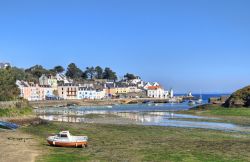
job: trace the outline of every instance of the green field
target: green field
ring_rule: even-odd
[[[190,113],[204,115],[212,115],[229,116],[241,116],[250,117],[250,108],[228,108],[216,105],[202,105],[189,110],[186,112]]]
[[[186,111],[178,111],[178,113],[185,114],[189,114],[201,116],[216,117],[220,118],[219,122],[224,122],[237,124],[245,126],[249,126],[250,124],[250,108],[226,108],[221,106],[215,105],[201,105],[203,106],[199,106]]]
[[[246,161],[250,161],[250,135],[244,134],[218,131],[201,129],[193,129],[177,128],[129,125],[114,125],[92,124],[86,124],[82,123],[78,124],[53,122],[36,126],[31,126],[22,128],[23,131],[27,133],[32,134],[40,141],[41,150],[45,153],[43,156],[39,156],[38,161],[54,162],[65,161],[89,161],[93,160],[100,161],[168,161],[179,162],[183,161],[190,162],[206,161],[211,162]],[[89,139],[89,148],[61,148],[48,146],[46,142],[46,137],[51,133],[57,133],[61,130],[69,130],[75,135],[88,135]]]
[[[0,109],[0,117],[17,117],[21,116],[32,115],[33,113],[33,109],[29,107],[24,107],[26,108],[12,108],[4,109]]]

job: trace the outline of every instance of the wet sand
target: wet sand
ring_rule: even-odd
[[[19,130],[11,131],[13,130],[8,130],[0,129],[0,161],[3,162],[34,162],[37,156],[41,154],[42,152],[39,148],[39,143],[33,136],[24,133]]]

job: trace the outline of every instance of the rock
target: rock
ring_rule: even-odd
[[[236,92],[233,93],[225,103],[224,106],[229,107],[250,107],[250,86],[248,86],[246,87],[241,89],[236,91]]]

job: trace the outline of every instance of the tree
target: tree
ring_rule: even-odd
[[[34,77],[38,79],[38,78],[42,76],[42,74],[50,74],[52,73],[48,70],[44,68],[42,68],[44,67],[40,65],[36,65],[34,66],[33,66],[25,70],[25,72],[30,74]]]
[[[94,77],[96,72],[94,67],[93,66],[91,67],[86,67],[86,68],[85,72],[87,76],[89,79],[93,79],[93,77]]]
[[[83,77],[83,73],[82,70],[81,70],[73,63],[72,63],[68,65],[67,69],[66,76],[71,78],[72,79],[81,79]]]
[[[83,72],[81,78],[83,79],[87,79],[88,77],[86,73],[87,72]]]
[[[54,67],[54,71],[57,73],[61,73],[65,71],[65,69],[61,66],[59,65]]]
[[[9,68],[7,69],[0,69],[0,101],[3,101],[14,100],[19,96],[20,92],[20,91],[15,83],[16,83],[16,79],[17,79],[15,70],[11,69],[13,68]]]
[[[49,69],[48,71],[50,72],[48,73],[54,76],[58,73],[54,70],[56,69]]]
[[[100,66],[96,66],[95,68],[96,74],[96,78],[99,79],[103,79],[103,70]]]
[[[131,80],[136,79],[136,76],[133,74],[128,73],[125,75],[124,76],[127,80]]]
[[[115,72],[114,72],[109,68],[106,67],[104,70],[103,75],[103,79],[116,80],[117,80],[117,76]]]

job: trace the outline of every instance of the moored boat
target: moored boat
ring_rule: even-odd
[[[200,96],[198,100],[197,99],[196,104],[202,104],[203,102],[201,93]]]
[[[51,146],[64,147],[87,147],[88,145],[88,137],[86,136],[73,136],[68,132],[70,131],[63,131],[58,134],[53,136],[49,136],[47,139],[47,141]]]
[[[202,104],[203,102],[203,101],[200,97],[196,102],[196,104]]]
[[[195,101],[191,100],[189,100],[188,103],[189,106],[194,106],[196,104]]]

